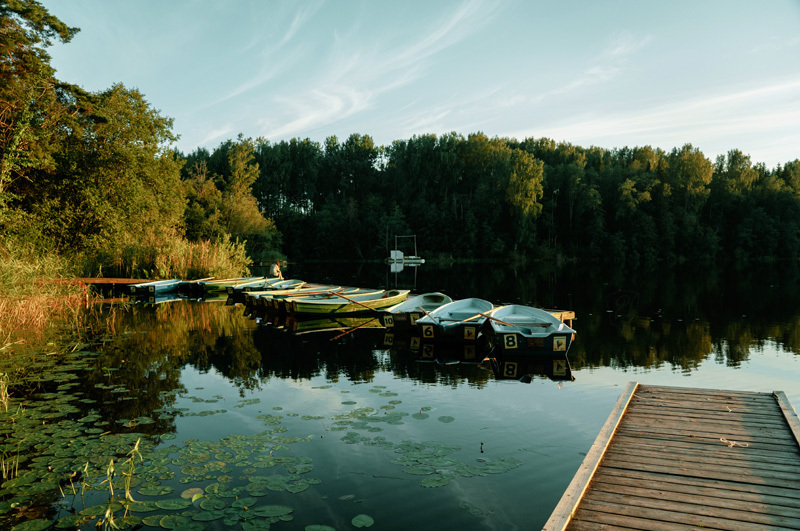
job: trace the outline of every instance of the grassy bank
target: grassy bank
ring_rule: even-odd
[[[87,304],[90,296],[85,286],[73,280],[74,272],[67,261],[61,257],[51,253],[35,251],[31,246],[13,247],[6,243],[0,243],[0,313],[3,317],[0,321],[0,347],[9,342],[19,333],[33,333],[44,330],[55,316],[69,318],[75,316],[81,306]]]

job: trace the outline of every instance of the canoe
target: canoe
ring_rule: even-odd
[[[493,346],[503,351],[528,354],[541,354],[564,353],[568,351],[575,334],[573,329],[545,310],[533,307],[521,305],[507,305],[498,308],[489,313],[489,319],[486,327],[489,340]]]
[[[386,328],[407,329],[414,328],[418,319],[425,315],[426,312],[430,313],[440,307],[454,301],[451,297],[439,292],[432,292],[419,295],[410,298],[392,307],[386,309],[381,312],[381,322]]]
[[[181,279],[168,279],[170,280],[165,280],[141,283],[128,286],[130,294],[150,296],[150,295],[170,293],[176,291],[181,283]]]
[[[476,341],[486,320],[485,315],[495,307],[491,302],[477,298],[468,298],[454,301],[443,305],[417,320],[416,322],[423,340],[434,341]]]
[[[240,278],[214,279],[197,283],[203,286],[205,293],[226,292],[228,286],[234,286],[261,280],[265,280],[265,277],[242,277]]]
[[[334,292],[324,297],[319,296],[305,297],[293,297],[285,299],[287,312],[294,314],[346,314],[351,313],[374,312],[380,309],[392,306],[406,299],[410,290],[395,290],[385,291],[381,290],[376,293],[344,295],[343,293],[338,294]]]

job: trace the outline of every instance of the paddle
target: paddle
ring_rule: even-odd
[[[366,305],[360,302],[350,298],[340,293],[333,292],[329,292],[333,295],[335,295],[343,298],[353,303],[357,304],[366,308],[372,311],[378,312],[376,311],[379,311]]]
[[[338,339],[364,326],[365,326],[375,320],[378,317],[374,317],[358,326],[354,327],[349,330],[334,337],[329,340],[329,341],[333,341]]]

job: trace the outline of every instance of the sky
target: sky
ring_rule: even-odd
[[[54,44],[49,50],[57,78],[99,92],[119,83],[139,90],[152,107],[173,120],[178,149],[187,154],[202,146],[211,150],[240,134],[273,142],[300,137],[322,143],[330,136],[370,135],[378,146],[424,134],[483,133],[490,137],[525,139],[545,137],[585,147],[618,148],[650,145],[667,151],[690,143],[712,160],[736,148],[770,168],[800,158],[800,0],[677,0],[673,1],[405,0],[169,0],[40,0],[47,9],[64,22],[81,30],[69,44]]]

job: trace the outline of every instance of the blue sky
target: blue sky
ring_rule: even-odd
[[[200,146],[212,148],[239,135],[276,141],[298,137],[321,142],[332,134],[343,140],[352,133],[369,134],[379,145],[421,134],[482,132],[491,137],[546,137],[587,147],[653,146],[668,150],[690,142],[712,160],[735,147],[770,167],[800,158],[800,0],[586,1],[451,1],[443,0],[361,1],[77,0],[45,0],[41,3],[64,22],[82,29],[71,43],[49,48],[59,78],[97,92],[117,83],[139,89],[154,108],[173,119],[178,148],[187,153]]]

